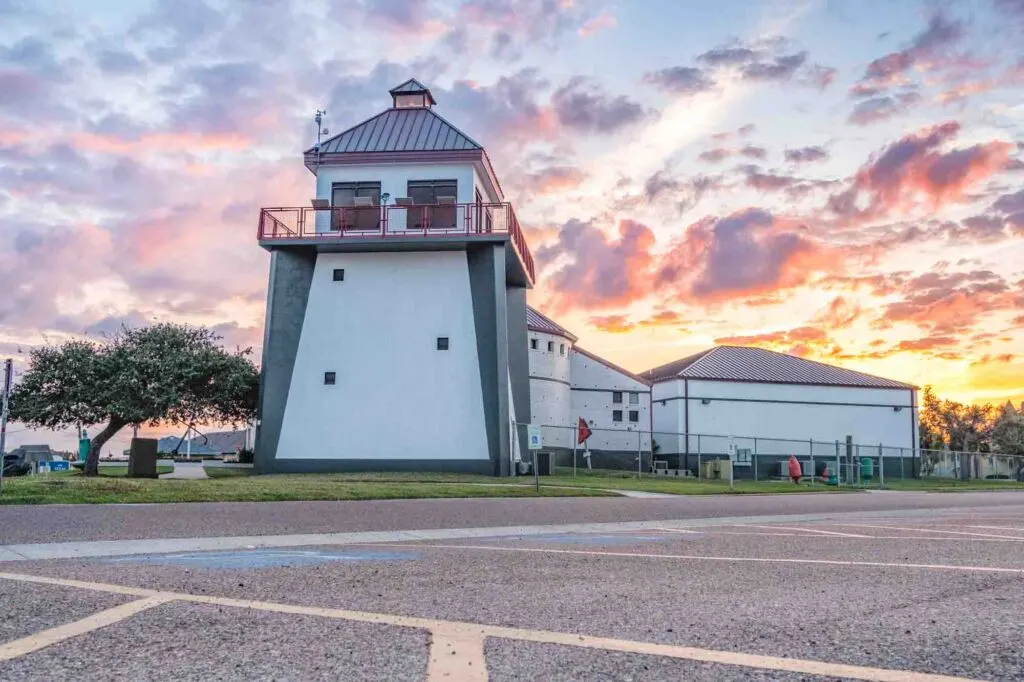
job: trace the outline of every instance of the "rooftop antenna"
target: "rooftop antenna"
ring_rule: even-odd
[[[324,117],[327,113],[327,111],[317,109],[314,119],[318,128],[316,149],[317,153],[317,165],[320,165],[321,143],[322,137],[329,134],[329,129],[323,126]]]

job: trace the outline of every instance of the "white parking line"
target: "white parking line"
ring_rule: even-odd
[[[439,662],[433,668],[428,664],[428,682],[435,682],[446,674],[452,680],[468,679],[477,682],[488,679],[483,662],[483,641],[488,637],[580,647],[591,649],[641,654],[775,671],[881,682],[979,682],[973,679],[902,670],[869,667],[802,659],[769,656],[574,634],[375,613],[159,591],[113,585],[22,574],[0,573],[0,579],[55,585],[108,592],[134,594],[144,591],[162,601],[182,601],[297,615],[304,615],[423,629],[439,634],[435,640],[438,650],[431,649],[431,659],[440,651],[455,650],[457,658],[458,647],[469,647],[466,666],[448,669],[448,664]],[[470,667],[477,667],[477,659],[483,672],[472,677],[465,676]],[[144,599],[117,607],[122,608],[151,601]]]
[[[929,529],[914,527],[901,527],[881,525],[854,524],[848,523],[836,524],[837,525],[847,527],[872,528],[899,531],[919,532],[941,534],[947,534],[977,537],[984,538],[994,538],[1011,541],[1024,542],[1024,538],[1000,535],[959,531]]]
[[[80,620],[52,628],[0,645],[0,661],[7,661],[124,620],[140,612],[174,600],[168,595],[154,595],[98,612]]]
[[[855,538],[867,538],[872,536],[814,529],[799,527],[795,527],[772,525],[740,524],[734,524],[738,527],[745,527],[766,529],[775,530],[781,530],[796,531],[806,533]]]
[[[418,544],[419,548],[452,549],[542,553],[651,559],[697,561],[710,561],[744,563],[771,563],[886,568],[900,568],[928,570],[974,572],[1024,575],[1024,568],[992,567],[937,564],[923,564],[814,559],[716,556],[620,552],[545,548],[441,544]],[[374,544],[378,547],[384,546],[392,547],[397,545],[385,544]]]
[[[979,529],[1000,530],[1012,532],[1024,532],[1024,528],[1018,527],[992,526],[982,525],[969,525],[964,527]]]

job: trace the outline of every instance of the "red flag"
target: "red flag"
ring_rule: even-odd
[[[592,434],[592,432],[584,418],[580,417],[578,423],[578,443],[583,444]]]

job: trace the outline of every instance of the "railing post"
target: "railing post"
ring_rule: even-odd
[[[836,440],[835,444],[836,474],[837,488],[841,485],[842,478],[842,474],[840,466],[840,445],[838,440]]]
[[[814,487],[816,472],[813,449],[813,439],[809,439],[809,453],[811,474],[810,475],[810,487]]]
[[[578,422],[573,428],[573,477],[575,478],[577,474],[577,456],[578,434]]]
[[[884,485],[884,464],[883,445],[880,443],[878,447],[879,461],[879,466],[878,485],[881,489]]]
[[[759,480],[758,468],[757,449],[757,440],[756,436],[753,440],[753,448],[752,457],[754,470],[753,473],[753,478],[755,482]]]
[[[697,436],[697,446],[698,468],[697,477],[698,479],[702,478],[702,469],[701,462],[702,464],[701,441],[701,437],[699,433]]]

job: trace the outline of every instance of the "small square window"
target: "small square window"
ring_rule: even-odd
[[[629,421],[635,423],[639,423],[639,411],[635,410],[629,410]]]
[[[344,281],[345,271],[343,268],[333,269],[333,281],[338,282]]]
[[[623,393],[620,391],[615,391],[612,396],[612,400],[613,404],[623,404]]]
[[[623,410],[613,410],[612,417],[612,422],[623,422]]]
[[[635,392],[629,392],[629,405],[639,405],[639,393]]]
[[[554,350],[554,342],[552,341],[548,341],[547,344],[547,348],[548,352],[553,352]]]
[[[437,337],[437,350],[444,351],[449,350],[449,337]]]
[[[336,372],[329,371],[324,373],[324,385],[336,385]]]
[[[531,339],[530,340],[530,346],[531,350],[537,350],[538,348],[538,340],[535,338]]]
[[[560,345],[559,351],[561,356],[564,356],[565,354],[565,343],[561,344]]]

